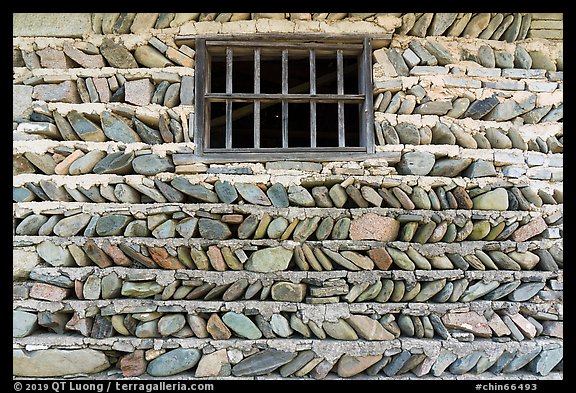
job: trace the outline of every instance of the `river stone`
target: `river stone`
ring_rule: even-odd
[[[466,373],[470,371],[476,364],[480,358],[484,353],[480,351],[475,351],[465,356],[458,359],[449,366],[449,370],[452,374],[461,375]]]
[[[56,245],[50,241],[45,240],[40,243],[36,246],[36,251],[41,258],[51,265],[55,267],[68,266],[76,266],[73,258],[69,251],[63,246]]]
[[[284,232],[288,226],[289,224],[288,220],[286,218],[282,217],[278,217],[273,220],[272,220],[268,226],[267,231],[267,236],[271,239],[276,239],[280,237]]]
[[[435,144],[456,145],[456,138],[451,129],[447,124],[441,122],[437,122],[431,130],[432,132],[432,136],[431,143]]]
[[[160,285],[154,281],[150,281],[134,282],[127,281],[122,284],[121,294],[124,296],[138,298],[144,298],[148,297],[153,296],[162,292],[164,288]]]
[[[289,207],[289,201],[287,192],[283,185],[279,183],[275,183],[267,189],[266,193],[269,199],[273,206],[281,208]]]
[[[279,314],[273,314],[271,318],[270,323],[272,329],[275,334],[280,337],[287,338],[294,332],[290,326],[288,321],[283,315]]]
[[[497,250],[487,251],[487,252],[490,257],[498,267],[501,270],[513,270],[518,271],[523,269],[519,266],[512,258],[500,251]]]
[[[87,174],[91,172],[99,161],[106,157],[106,152],[99,150],[92,150],[81,157],[77,159],[69,166],[68,171],[69,175],[76,175]]]
[[[200,236],[205,239],[220,240],[228,239],[233,235],[229,228],[226,224],[219,221],[205,218],[199,218],[198,225]]]
[[[491,228],[490,223],[488,220],[476,220],[478,221],[474,221],[473,226],[471,233],[467,236],[466,240],[472,241],[477,240],[481,240],[489,233]]]
[[[307,189],[301,186],[297,185],[291,185],[288,189],[288,198],[290,202],[297,206],[310,207],[314,207],[315,205],[314,199]]]
[[[258,250],[252,253],[243,266],[247,270],[257,272],[270,272],[286,270],[293,255],[293,250],[289,250],[280,246],[277,246]]]
[[[505,188],[498,188],[488,192],[477,196],[472,199],[473,203],[473,209],[484,210],[493,210],[504,211],[508,209],[508,194]]]
[[[545,282],[525,282],[520,285],[516,290],[507,296],[507,300],[513,301],[524,302],[529,300],[545,287]]]
[[[248,377],[268,374],[291,361],[297,356],[297,352],[289,352],[272,349],[266,349],[245,358],[232,367],[232,374],[237,377]]]
[[[481,100],[476,100],[472,102],[467,110],[464,114],[464,117],[469,117],[475,120],[479,120],[495,108],[500,102],[495,94],[491,96]]]
[[[124,233],[124,237],[147,237],[150,235],[150,231],[149,231],[145,220],[134,220],[129,223],[126,227]]]
[[[109,111],[103,111],[100,115],[101,122],[103,131],[107,138],[113,141],[128,143],[142,142],[140,136],[120,118],[120,117]]]
[[[155,154],[146,154],[139,156],[135,157],[132,163],[135,172],[139,174],[150,176],[155,175],[159,173],[166,172],[174,172],[174,166],[170,158],[166,157],[162,158]]]
[[[133,172],[132,162],[135,156],[133,152],[125,154],[123,151],[120,151],[109,154],[97,163],[94,167],[92,171],[97,174],[117,174],[119,175],[132,174]]]
[[[348,270],[356,271],[360,270],[360,268],[349,260],[345,258],[337,252],[331,250],[324,247],[320,248],[322,249],[323,253],[327,255],[334,262]]]
[[[415,270],[416,267],[414,263],[408,256],[405,252],[392,247],[387,246],[386,249],[389,254],[393,260],[396,266],[403,270],[408,270],[410,271]]]
[[[158,239],[166,239],[175,237],[176,231],[176,225],[175,220],[171,219],[163,222],[159,225],[155,227],[151,234]]]
[[[492,121],[505,121],[510,120],[534,109],[536,105],[536,94],[532,94],[527,97],[517,101],[512,98],[506,100],[495,107],[491,112],[484,116],[483,120]]]
[[[108,358],[102,351],[91,349],[78,349],[72,350],[50,349],[46,349],[35,351],[26,351],[19,349],[13,349],[12,365],[13,367],[12,371],[14,376],[39,377],[56,377],[68,375],[97,373],[106,370],[110,365]]]
[[[311,194],[315,201],[315,205],[318,207],[329,208],[333,207],[332,201],[329,195],[329,189],[325,186],[317,186],[312,188]]]
[[[271,202],[264,192],[256,185],[251,183],[236,183],[235,186],[242,198],[248,202],[256,205],[269,206],[271,205]]]
[[[137,325],[135,332],[136,337],[143,338],[156,338],[160,337],[160,333],[158,331],[158,319],[156,318],[152,320],[147,320],[140,323]]]
[[[446,279],[439,279],[441,280],[427,281],[422,283],[420,292],[416,295],[412,301],[417,302],[425,302],[427,301],[443,289],[446,284]]]
[[[214,189],[218,197],[223,203],[230,204],[236,201],[238,197],[238,193],[236,189],[230,182],[218,180],[214,185]]]
[[[257,214],[252,214],[246,218],[238,227],[237,231],[239,239],[246,239],[252,236],[256,230],[259,224],[259,220]]]
[[[563,360],[564,350],[562,346],[558,348],[548,349],[544,349],[531,361],[529,365],[529,369],[533,372],[542,376],[546,376]]]
[[[322,322],[322,327],[326,334],[331,337],[338,340],[357,340],[358,337],[354,329],[343,319],[339,319],[335,322],[327,321]]]
[[[293,374],[304,367],[307,364],[314,359],[315,353],[311,350],[306,350],[302,351],[299,351],[296,357],[291,361],[280,368],[279,372],[283,377],[287,377]]]
[[[398,173],[404,175],[419,175],[423,176],[428,175],[434,166],[435,162],[435,158],[433,153],[422,151],[415,151],[403,154],[399,162],[396,166]]]
[[[370,258],[379,269],[384,271],[389,269],[393,261],[393,260],[385,248],[374,248],[367,251]]]
[[[358,335],[364,339],[372,341],[377,340],[392,340],[396,337],[389,332],[376,320],[364,315],[352,315],[346,319],[346,322],[356,331]]]
[[[131,216],[121,215],[107,215],[99,218],[96,224],[96,233],[100,236],[119,236],[123,234],[125,228],[129,222],[133,220]]]
[[[420,209],[429,210],[431,209],[431,203],[427,193],[423,188],[419,186],[415,186],[412,190],[412,195],[411,193],[410,198],[416,208]]]
[[[334,220],[332,217],[328,216],[323,219],[322,220],[318,226],[318,227],[315,234],[317,240],[322,241],[328,239],[328,238],[332,231],[334,226]]]
[[[403,351],[393,357],[392,359],[383,369],[384,374],[388,376],[388,377],[392,377],[398,374],[398,373],[412,356],[411,352],[407,350],[403,350]]]
[[[107,275],[102,278],[101,283],[101,289],[102,299],[112,299],[120,296],[123,282],[118,276],[115,272]]]
[[[184,328],[185,324],[186,324],[186,320],[183,314],[169,314],[161,317],[158,321],[158,331],[161,336],[170,336]]]
[[[95,124],[84,116],[79,113],[75,110],[71,110],[66,116],[71,125],[76,133],[83,141],[96,142],[103,142],[107,140],[107,138],[105,134],[99,126]]]
[[[197,227],[198,221],[197,217],[186,217],[178,222],[175,227],[176,232],[177,232],[184,238],[189,238],[193,237]]]
[[[243,338],[250,339],[254,340],[262,337],[262,333],[258,329],[254,323],[246,316],[232,311],[230,311],[221,316],[222,321],[235,333],[239,336]]]
[[[472,163],[472,158],[455,159],[445,158],[441,158],[435,162],[433,167],[429,174],[431,176],[456,177]]]
[[[374,266],[373,261],[368,257],[352,251],[343,251],[339,253],[345,258],[349,260],[357,266],[362,269],[367,270],[372,270]]]
[[[532,60],[532,69],[544,69],[548,71],[552,71],[553,72],[557,70],[556,64],[554,62],[550,57],[543,52],[539,51],[530,51],[529,54]]]
[[[349,217],[343,217],[335,221],[331,234],[331,239],[336,240],[343,240],[348,238],[351,221]]]
[[[31,191],[29,190],[25,187],[13,187],[13,201],[16,202],[29,202],[35,200],[36,198],[35,194]]]
[[[226,349],[221,349],[208,354],[204,354],[197,365],[194,376],[195,378],[206,377],[225,377],[231,375],[231,367]]]
[[[418,145],[420,144],[420,135],[419,130],[414,124],[408,123],[398,123],[395,128],[399,138],[401,144]]]
[[[38,326],[38,319],[37,314],[18,310],[13,310],[13,319],[12,328],[13,330],[12,337],[17,338],[25,337],[31,334]]]
[[[31,214],[23,219],[17,226],[15,230],[16,235],[37,235],[40,228],[48,221],[49,217],[39,214]]]
[[[368,213],[351,221],[349,235],[351,240],[372,240],[383,241],[383,242],[396,240],[400,227],[400,222],[392,218],[378,215],[374,213]]]
[[[491,281],[487,282],[480,281],[468,287],[464,292],[458,301],[465,302],[470,302],[479,298],[489,293],[498,287],[501,284],[497,281]]]
[[[511,258],[524,270],[532,270],[538,263],[540,259],[537,255],[529,251],[523,252],[513,251],[507,254]]]
[[[199,184],[191,184],[186,178],[182,177],[175,177],[170,183],[173,187],[187,195],[191,196],[201,202],[210,203],[218,203],[219,201],[218,197],[216,193],[210,190]]]
[[[148,374],[154,377],[164,377],[174,375],[190,369],[198,363],[202,355],[201,351],[199,349],[177,348],[163,354],[153,360],[148,364],[147,371]]]
[[[354,356],[344,354],[338,361],[337,369],[337,373],[339,377],[344,378],[351,377],[360,373],[367,369],[382,359],[383,355],[382,354],[378,355]]]
[[[130,69],[131,68],[138,68],[138,65],[131,52],[121,43],[117,43],[111,38],[107,37],[103,39],[101,44],[99,48],[102,55],[107,61],[110,66],[116,68]]]
[[[150,127],[137,118],[135,116],[132,121],[136,129],[136,133],[141,137],[142,141],[148,144],[162,144],[163,140],[159,131]]]
[[[332,186],[329,191],[329,195],[333,202],[336,207],[341,208],[342,208],[347,201],[348,199],[348,195],[343,187],[338,183]]]

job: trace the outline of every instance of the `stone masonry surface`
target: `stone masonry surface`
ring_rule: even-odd
[[[13,23],[13,378],[167,379],[378,379],[453,379],[563,380],[563,13],[15,13]],[[311,39],[350,37],[371,39],[374,153],[324,157],[211,158],[197,154],[195,114],[197,71],[195,37],[276,38],[292,34]]]

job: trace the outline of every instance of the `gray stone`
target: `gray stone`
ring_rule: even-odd
[[[205,218],[199,218],[198,225],[200,236],[205,239],[211,239],[222,240],[230,238],[233,235],[229,228],[226,224],[219,221],[214,220]]]
[[[395,128],[401,143],[403,144],[418,145],[420,144],[420,134],[418,129],[415,125],[408,123],[399,123]]]
[[[114,153],[109,154],[97,163],[94,167],[92,171],[97,174],[116,174],[121,175],[134,173],[133,172],[132,162],[134,158],[134,154],[133,152],[125,154],[122,150]]]
[[[174,375],[190,369],[198,363],[202,355],[201,351],[199,349],[177,348],[163,354],[153,360],[148,364],[147,371],[148,374],[154,377],[164,377]]]
[[[442,116],[447,114],[452,108],[452,102],[448,100],[439,100],[435,101],[429,101],[421,104],[414,109],[414,114],[429,115],[435,115]]]
[[[399,144],[400,144],[400,140],[398,135],[394,127],[391,126],[387,121],[383,121],[381,124],[383,134],[386,144],[392,145]]]
[[[517,44],[515,48],[514,59],[514,67],[521,69],[528,69],[532,68],[532,59],[530,55],[525,48]]]
[[[262,333],[258,329],[254,323],[246,316],[232,311],[230,311],[221,316],[222,321],[235,333],[239,336],[243,338],[250,339],[258,339],[262,337]]]
[[[15,230],[16,235],[37,235],[41,227],[48,221],[48,217],[43,215],[37,214],[31,214],[23,219],[17,226]]]
[[[397,375],[404,365],[410,358],[412,356],[411,352],[407,350],[403,350],[403,351],[393,357],[391,361],[382,369],[383,373],[390,377]]]
[[[259,224],[259,220],[257,215],[252,214],[246,218],[238,227],[237,233],[239,239],[246,239],[252,236],[255,232]]]
[[[63,186],[57,186],[55,182],[48,180],[40,180],[39,184],[42,189],[49,198],[50,200],[66,202],[70,202],[74,200],[70,194],[66,190]]]
[[[472,199],[473,203],[473,208],[480,210],[495,210],[504,211],[508,209],[508,194],[504,188],[498,188],[496,189],[477,196]]]
[[[271,202],[264,192],[260,188],[254,184],[250,183],[236,183],[235,186],[242,198],[248,202],[256,205],[269,206],[271,205]]]
[[[173,187],[187,195],[188,195],[201,202],[210,203],[218,203],[219,201],[218,197],[216,193],[199,184],[191,184],[186,178],[182,177],[175,177],[170,183]]]
[[[124,296],[138,298],[145,298],[153,296],[162,292],[164,288],[156,282],[152,281],[147,281],[135,282],[125,281],[122,286],[121,293]]]
[[[129,50],[121,43],[116,43],[112,38],[105,37],[102,42],[99,48],[102,55],[106,60],[111,67],[127,69],[132,68],[138,68],[138,64]]]
[[[490,68],[495,68],[495,57],[493,49],[488,45],[482,45],[478,50],[478,55],[480,62],[480,63],[483,67]]]
[[[36,198],[35,194],[29,190],[25,187],[13,187],[13,201],[16,202],[29,202],[35,200]]]
[[[155,154],[146,154],[138,156],[133,159],[132,164],[134,171],[139,174],[150,176],[155,175],[159,173],[166,172],[174,172],[174,165],[169,157],[164,157],[162,158]]]
[[[214,185],[214,189],[218,197],[223,203],[230,204],[236,201],[238,197],[238,193],[233,185],[227,181],[217,180]]]
[[[109,111],[103,111],[100,116],[101,120],[102,128],[105,135],[111,140],[119,142],[127,143],[131,143],[140,142],[141,140],[140,136],[131,128],[118,116]]]
[[[62,219],[54,226],[53,231],[56,236],[64,237],[75,236],[83,229],[87,226],[92,216],[87,213],[80,213]]]
[[[166,58],[163,54],[153,47],[149,45],[143,45],[136,48],[134,52],[134,57],[137,62],[143,66],[151,68],[162,68],[175,65],[171,61]]]
[[[75,110],[71,110],[67,115],[67,118],[75,132],[82,140],[92,142],[103,142],[107,140],[106,136],[100,127],[79,113]]]
[[[126,226],[132,220],[132,216],[118,215],[107,215],[99,218],[96,224],[96,233],[100,236],[119,236],[123,233]]]
[[[172,83],[167,89],[165,93],[164,98],[163,106],[170,108],[177,107],[180,103],[180,91],[181,83]]]
[[[197,217],[188,217],[179,221],[176,225],[175,229],[181,236],[185,238],[189,238],[193,237],[197,227],[198,221]]]
[[[456,138],[449,126],[441,122],[437,122],[432,129],[432,141],[431,139],[432,144],[441,144],[454,145],[456,142]]]
[[[348,217],[344,217],[337,220],[336,221],[332,230],[331,235],[332,240],[343,240],[348,238],[349,230],[352,221]]]
[[[426,40],[425,44],[425,48],[438,60],[438,65],[442,66],[455,63],[456,61],[450,52],[446,50],[446,48],[441,44],[430,40]]]
[[[449,367],[449,371],[453,374],[462,375],[470,371],[476,364],[484,352],[479,351],[475,351],[471,353],[458,359],[452,363]]]
[[[286,270],[293,254],[293,250],[289,250],[279,246],[277,247],[273,247],[261,249],[252,253],[244,265],[245,270],[259,272],[270,272]]]
[[[102,299],[112,299],[116,298],[120,296],[123,282],[118,276],[115,272],[107,275],[102,278],[101,283],[101,293]]]
[[[284,186],[280,183],[275,183],[267,189],[266,193],[269,199],[273,206],[281,208],[289,207],[289,202],[288,195]]]
[[[525,353],[516,355],[516,357],[512,360],[503,368],[502,373],[512,373],[517,371],[525,366],[532,361],[535,357],[539,355],[542,350],[542,347],[537,347]]]
[[[315,205],[314,199],[307,189],[301,186],[297,185],[292,185],[288,187],[288,197],[289,201],[298,206],[309,207],[314,207]]]
[[[505,50],[496,50],[495,53],[495,64],[497,68],[506,69],[513,68],[514,66],[513,58],[513,54],[508,52]]]
[[[404,153],[396,167],[399,174],[406,175],[419,175],[423,176],[428,175],[434,166],[435,162],[434,154],[429,152],[421,151],[412,152]]]
[[[542,376],[547,376],[563,359],[564,349],[561,347],[557,348],[549,349],[544,349],[531,361],[529,365],[529,369],[533,372]]]
[[[274,349],[266,349],[247,357],[232,367],[232,374],[237,377],[248,377],[268,374],[293,360],[298,354],[294,352],[287,352]]]
[[[436,176],[453,177],[457,176],[471,164],[472,160],[471,158],[458,159],[442,158],[435,161],[433,168],[428,174],[431,176]]]
[[[464,114],[464,117],[469,117],[476,120],[479,120],[495,108],[500,102],[496,96],[493,95],[489,97],[481,100],[476,100],[472,102],[467,110]]]
[[[174,220],[167,220],[156,227],[155,227],[151,234],[158,239],[167,239],[175,237],[176,231],[176,224]]]
[[[98,373],[107,369],[110,365],[108,358],[102,351],[91,349],[78,349],[72,350],[48,349],[33,351],[26,351],[19,349],[13,349],[13,355],[12,359],[13,367],[13,375],[17,376],[36,377],[55,377],[69,375]]]
[[[148,144],[162,144],[163,140],[159,131],[150,127],[137,118],[135,116],[132,120],[136,128],[136,133],[141,137],[142,141]]]
[[[514,301],[522,302],[527,301],[533,297],[541,290],[544,288],[545,284],[544,282],[525,282],[520,285],[516,290],[507,296],[507,300]]]
[[[17,338],[25,337],[31,334],[38,326],[38,318],[36,314],[24,311],[17,310],[13,310],[13,317],[12,328],[13,330],[12,337]]]
[[[327,321],[322,322],[322,328],[328,336],[338,340],[357,340],[358,336],[353,328],[343,319],[339,319],[335,322]]]
[[[178,332],[183,329],[186,323],[186,320],[183,314],[168,314],[161,317],[158,321],[158,331],[161,336],[170,336]]]
[[[387,56],[394,67],[396,71],[399,76],[409,76],[409,69],[405,62],[401,52],[396,48],[391,48],[386,51]]]
[[[282,217],[278,217],[273,220],[272,220],[267,229],[267,233],[268,237],[272,239],[276,239],[280,237],[284,232],[288,226],[289,224],[288,220],[286,218]]]
[[[332,186],[329,191],[329,195],[333,202],[336,207],[340,208],[344,206],[348,199],[348,195],[343,187],[338,183]]]
[[[529,54],[532,60],[532,69],[544,69],[548,71],[552,71],[553,72],[557,70],[556,64],[554,62],[548,55],[543,52],[539,51],[530,51]]]
[[[446,113],[446,117],[447,116],[455,118],[461,118],[470,106],[470,99],[466,97],[457,97],[452,103],[452,109]]]
[[[453,24],[457,17],[458,13],[434,13],[434,17],[428,29],[428,35],[432,35],[434,36],[441,35]]]
[[[83,156],[77,159],[72,163],[68,169],[68,173],[71,175],[76,175],[87,174],[93,171],[94,168],[97,164],[99,162],[106,157],[106,152],[101,150],[92,150],[87,153]]]
[[[459,301],[464,302],[470,302],[479,298],[485,295],[498,287],[501,284],[497,281],[489,281],[487,282],[479,281],[472,285],[467,288],[459,299]]]

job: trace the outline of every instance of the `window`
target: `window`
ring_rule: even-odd
[[[374,152],[373,133],[371,47],[369,39],[344,39],[327,41],[283,40],[229,40],[198,38],[196,42],[196,87],[195,114],[196,120],[195,137],[198,153],[206,156],[231,153],[263,156],[286,152],[304,154],[312,152],[326,155],[340,152],[355,153],[370,153]]]

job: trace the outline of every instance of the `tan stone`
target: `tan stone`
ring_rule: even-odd
[[[397,238],[400,227],[400,223],[393,218],[379,215],[372,213],[368,213],[356,219],[352,220],[350,227],[349,234],[351,240],[366,240],[389,241],[393,241]]]
[[[208,320],[206,326],[207,331],[213,339],[218,340],[226,340],[230,338],[232,334],[230,330],[216,313],[213,313]]]
[[[195,374],[195,378],[202,377],[213,377],[226,376],[230,375],[231,370],[226,349],[223,349],[204,355],[200,360],[196,368]]]
[[[378,355],[360,356],[353,356],[346,354],[340,358],[338,362],[337,369],[338,376],[343,377],[350,377],[358,374],[377,362],[382,359],[382,354]]]

